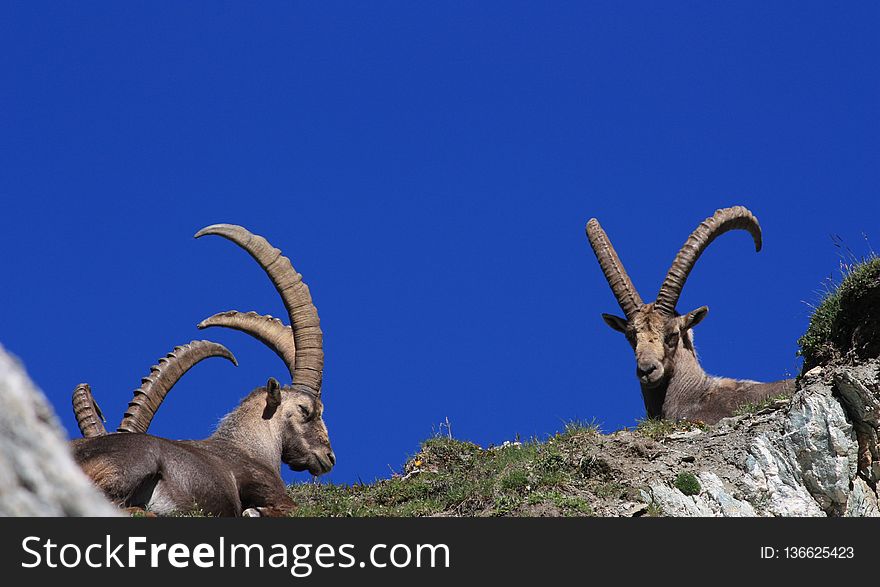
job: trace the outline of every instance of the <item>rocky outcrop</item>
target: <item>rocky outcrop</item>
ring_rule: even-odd
[[[17,360],[0,348],[0,454],[0,516],[110,516],[118,513],[91,484],[70,457],[68,446],[55,415],[42,393],[36,389]]]
[[[790,400],[752,413],[723,420],[714,427],[690,435],[674,434],[660,441],[651,477],[636,481],[647,484],[641,495],[658,513],[677,516],[879,516],[877,486],[880,463],[877,439],[880,428],[880,359],[870,359],[859,364],[814,368],[800,380],[798,390]],[[695,495],[686,495],[674,486],[674,478],[682,469],[692,472],[700,480],[700,492]]]

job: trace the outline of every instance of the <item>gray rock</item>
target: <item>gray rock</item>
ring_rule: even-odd
[[[869,361],[864,364],[830,369],[816,368],[807,373],[791,401],[784,409],[724,420],[708,431],[709,438],[728,439],[731,454],[716,456],[717,446],[693,447],[703,470],[699,475],[702,488],[700,495],[689,498],[658,480],[650,483],[650,499],[668,515],[773,516],[878,516],[878,494],[871,488],[877,469],[876,441],[880,410],[880,361]],[[859,471],[859,440],[856,428],[873,444],[870,448],[874,451],[871,465],[867,470]],[[743,458],[735,458],[737,444],[745,442]],[[725,472],[729,482],[724,482],[716,472]]]
[[[878,499],[877,495],[863,479],[857,477],[853,482],[853,487],[850,493],[845,515],[849,517],[880,517],[880,508],[878,508]]]
[[[672,440],[683,440],[690,439],[702,434],[702,430],[698,428],[688,431],[680,431],[674,432],[667,437]]]
[[[607,466],[606,476],[634,491],[626,494],[628,503],[640,495],[644,506],[653,505],[667,516],[713,516],[736,517],[765,516],[878,516],[877,482],[880,477],[880,449],[876,443],[880,431],[880,357],[853,365],[818,367],[805,374],[790,401],[773,403],[758,412],[726,418],[706,429],[681,427],[671,434],[650,440],[651,451],[645,449],[649,440],[637,431],[623,431],[598,438],[602,457]],[[641,511],[613,496],[598,496],[593,503],[597,515],[619,516]],[[702,486],[699,495],[686,496],[673,486],[675,478],[683,472],[694,472]]]
[[[712,517],[716,515],[699,496],[687,496],[677,489],[661,483],[656,483],[651,485],[647,495],[647,500],[655,505],[665,516],[688,517]]]
[[[0,415],[0,516],[107,516],[118,515],[118,510],[109,504],[93,486],[71,458],[68,446],[55,415],[42,393],[36,389],[17,360],[12,357],[0,346]]]
[[[862,475],[875,485],[880,481],[880,360],[871,360],[861,365],[839,368],[833,374],[835,387],[856,430],[859,446],[859,450],[862,454],[860,467]]]
[[[782,445],[787,453],[788,466],[797,481],[803,484],[822,510],[831,515],[842,515],[846,508],[850,483],[856,472],[857,444],[853,430],[840,403],[834,396],[832,386],[825,381],[815,381],[799,391],[791,403],[785,423]]]
[[[781,402],[758,413],[724,419],[701,435],[674,434],[667,438],[676,444],[669,452],[686,450],[700,469],[701,493],[690,497],[669,486],[677,471],[674,464],[656,470],[643,497],[646,502],[652,502],[667,515],[686,516],[714,515],[732,517],[764,515],[777,516],[878,516],[878,494],[873,490],[880,468],[876,441],[880,427],[880,360],[871,360],[858,365],[813,369],[805,375],[790,402]],[[871,462],[859,470],[859,460]]]
[[[776,516],[822,516],[826,515],[800,481],[800,476],[788,459],[788,452],[773,446],[773,441],[768,436],[762,435],[755,438],[749,449],[749,455],[744,464],[744,475],[742,480],[752,503],[761,504],[768,514]]]
[[[752,505],[746,501],[738,499],[731,494],[717,475],[710,472],[701,472],[698,476],[702,488],[701,495],[707,502],[708,507],[718,515],[725,517],[754,517],[758,515]]]
[[[758,515],[749,503],[733,496],[718,476],[710,472],[701,472],[698,476],[702,488],[698,495],[688,496],[677,489],[661,483],[653,483],[645,496],[646,500],[651,502],[666,515],[670,516],[693,517],[754,517]]]

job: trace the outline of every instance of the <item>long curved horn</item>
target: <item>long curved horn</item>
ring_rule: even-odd
[[[292,377],[294,377],[296,351],[291,327],[283,324],[281,320],[268,315],[260,315],[255,312],[249,312],[245,313],[233,310],[216,314],[204,320],[197,325],[198,329],[203,329],[216,326],[225,327],[241,331],[252,336],[272,349],[286,364]]]
[[[588,239],[608,283],[626,317],[630,319],[637,309],[643,305],[642,300],[606,234],[596,219],[592,217],[586,225],[586,232]]]
[[[677,254],[663,282],[655,302],[655,309],[665,315],[670,316],[674,314],[676,305],[689,274],[700,256],[710,243],[726,232],[738,229],[746,230],[752,235],[757,252],[761,250],[762,244],[761,228],[756,217],[747,209],[741,205],[717,210],[714,215],[703,221],[692,233]]]
[[[222,357],[237,365],[237,361],[232,353],[223,345],[209,341],[193,341],[187,344],[175,347],[171,353],[160,359],[157,365],[152,366],[150,374],[142,379],[142,385],[135,391],[117,431],[122,432],[144,433],[148,428],[157,410],[170,390],[187,371],[202,360],[211,357]]]
[[[217,235],[226,238],[246,250],[259,264],[269,276],[281,297],[290,318],[295,351],[295,359],[293,373],[293,383],[306,386],[318,395],[321,389],[323,365],[322,334],[317,310],[311,298],[308,286],[302,280],[302,276],[295,271],[288,258],[284,256],[263,237],[251,233],[241,226],[226,224],[216,224],[202,229],[194,236]]]
[[[85,383],[81,383],[75,388],[72,398],[73,409],[77,423],[83,437],[87,438],[92,437],[106,435],[107,433],[103,423],[105,420],[100,408],[94,399],[89,385]]]

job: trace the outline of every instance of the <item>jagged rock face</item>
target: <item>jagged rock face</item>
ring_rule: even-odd
[[[859,443],[859,451],[858,466],[860,475],[874,486],[880,479],[880,444],[878,440],[880,428],[880,360],[873,360],[863,364],[835,370],[832,374],[836,391],[842,399],[843,404],[853,420],[855,430]]]
[[[797,392],[784,408],[722,420],[717,426],[686,439],[664,439],[664,444],[678,453],[685,453],[702,486],[698,495],[686,496],[670,482],[673,471],[649,480],[643,498],[664,514],[678,516],[880,516],[878,509],[877,480],[880,467],[877,442],[880,417],[880,360],[874,359],[859,364],[812,369],[801,381]]]
[[[751,484],[756,495],[765,494],[768,500],[766,511],[775,515],[806,515],[841,514],[845,511],[851,478],[855,472],[856,443],[854,435],[841,406],[833,397],[831,388],[822,381],[817,380],[802,388],[792,400],[783,418],[782,435],[778,438],[765,434],[757,436],[749,450],[753,458],[748,459],[744,483]]]
[[[70,457],[68,446],[55,415],[41,392],[36,389],[19,363],[0,347],[0,450],[0,516],[117,516],[118,510],[110,505],[91,484]]]

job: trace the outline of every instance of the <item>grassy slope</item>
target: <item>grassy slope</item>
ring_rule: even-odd
[[[588,442],[597,434],[596,428],[573,426],[564,433],[555,436],[544,443],[535,441],[492,448],[485,450],[471,443],[442,437],[433,438],[424,442],[420,451],[405,464],[404,474],[373,483],[350,486],[311,484],[294,485],[289,488],[290,494],[299,505],[298,516],[345,516],[508,515],[537,504],[551,504],[557,515],[589,515],[591,511],[588,497],[581,487],[579,470],[571,461],[571,452],[578,444]]]
[[[433,438],[424,442],[420,451],[405,463],[404,474],[369,484],[352,485],[298,484],[289,487],[289,493],[299,505],[298,516],[536,516],[590,516],[598,502],[639,500],[638,489],[616,481],[605,469],[605,463],[594,456],[601,434],[595,425],[569,424],[566,429],[542,442],[536,440],[483,449],[471,443],[442,437]],[[657,439],[676,431],[690,429],[692,425],[653,421],[644,421],[634,432],[648,439]]]

